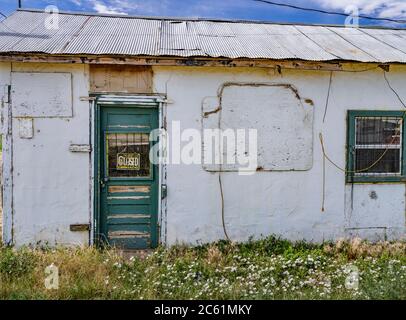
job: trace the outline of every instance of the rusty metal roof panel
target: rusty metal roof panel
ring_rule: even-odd
[[[373,58],[373,61],[377,61],[385,63],[390,62],[399,62],[406,63],[406,54],[396,48],[390,46],[383,42],[380,37],[374,37],[364,32],[360,29],[356,28],[349,28],[329,27],[327,28],[337,34],[355,47],[359,48],[365,52]]]
[[[5,51],[5,52],[10,51],[11,48],[25,38],[30,37],[30,33],[43,21],[44,15],[40,13],[36,14],[33,14],[30,12],[19,11],[14,13],[6,19],[0,23],[0,52]],[[35,34],[32,36],[36,36]]]
[[[389,62],[406,63],[406,30],[386,29],[331,27],[323,26],[289,25],[247,21],[225,21],[202,19],[159,18],[118,16],[63,12],[59,14],[59,29],[47,29],[44,22],[50,15],[37,10],[18,10],[0,24],[0,53],[24,53],[28,52],[48,54],[81,55],[117,55],[195,57],[266,59],[296,59],[312,61],[330,61],[335,60],[384,63]]]
[[[200,40],[196,32],[196,29],[192,23],[188,21],[162,21],[161,26],[160,40],[159,47],[159,51],[156,55],[173,55],[185,57],[192,56],[202,56],[207,55],[201,50]]]
[[[89,17],[89,19],[81,26],[81,30],[72,36],[70,40],[66,43],[65,47],[60,53],[73,54],[85,54],[91,52],[96,55],[99,51],[99,47],[102,42],[110,41],[111,35],[114,31],[115,25],[115,19],[105,19],[97,17]]]
[[[322,61],[333,60],[337,58],[324,50],[314,42],[292,25],[265,25],[271,39],[273,39],[278,42],[290,52],[295,58],[299,59],[317,61]]]
[[[58,24],[58,28],[46,28],[45,23],[40,23],[30,32],[28,36],[21,38],[19,42],[14,44],[12,48],[13,51],[22,52],[37,52],[58,53],[63,50],[66,43],[71,39],[74,34],[80,30],[80,26],[86,21],[86,17],[80,16],[70,16],[64,15],[59,18]]]
[[[347,60],[359,61],[364,62],[373,62],[375,59],[360,48],[353,45],[349,42],[344,39],[337,34],[327,28],[323,27],[305,26],[295,26],[299,30],[309,38],[325,51],[336,57],[338,60],[345,56]]]
[[[34,29],[40,24],[43,23],[46,14],[42,12],[35,12],[35,13],[28,11],[16,11],[7,18],[8,19],[3,20],[1,24],[6,26],[17,33],[26,34],[30,33]]]
[[[406,30],[394,30],[374,29],[362,29],[361,31],[390,46],[406,54]]]
[[[161,22],[159,21],[144,20],[140,19],[135,20],[110,18],[111,22],[103,28],[103,34],[99,35],[100,41],[96,51],[97,54],[109,54],[113,55],[118,53],[125,55],[157,55],[158,53],[161,34],[160,31]],[[105,19],[98,18],[98,19],[105,20]]]

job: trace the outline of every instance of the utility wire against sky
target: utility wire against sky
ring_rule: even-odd
[[[253,1],[263,3],[270,5],[289,8],[292,9],[306,11],[311,12],[315,12],[323,14],[332,15],[340,15],[338,16],[348,17],[348,14],[341,12],[328,11],[326,10],[304,7],[288,4],[271,1],[265,0],[251,0]],[[361,19],[373,20],[378,21],[384,21],[398,23],[402,24],[406,24],[406,20],[399,19],[385,18],[374,17],[363,15],[358,15],[357,17]],[[4,17],[2,18],[7,18],[7,15],[0,11],[0,16]],[[19,3],[19,8],[20,6],[20,1]]]
[[[279,3],[271,1],[265,0],[252,0],[254,1],[276,6],[285,7],[298,10],[314,12],[331,15],[337,15],[341,16],[348,17],[349,15],[342,12],[338,12],[328,11],[320,9],[308,8],[289,4]],[[358,15],[357,17],[361,19],[392,22],[397,23],[406,24],[406,20],[395,19],[374,17],[362,15]]]
[[[17,33],[18,32],[8,26],[2,21],[7,18],[7,14],[6,16],[3,12],[0,11],[0,16],[4,17],[4,19],[2,20],[0,20],[0,25],[4,26],[7,29],[12,32],[13,32]]]

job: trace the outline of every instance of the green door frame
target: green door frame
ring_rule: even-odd
[[[158,113],[159,123],[161,123],[160,114],[160,107],[163,100],[161,97],[129,96],[107,95],[93,95],[94,99],[93,107],[94,121],[94,132],[93,136],[94,140],[93,157],[93,175],[93,199],[93,243],[98,247],[102,246],[100,225],[101,213],[101,199],[100,194],[101,176],[101,172],[104,168],[100,168],[101,160],[100,144],[101,134],[101,108],[104,107],[115,107],[113,106],[131,108],[144,108],[157,109]],[[152,247],[156,247],[160,242],[159,213],[161,197],[161,183],[159,177],[157,181],[158,185],[157,210],[158,208],[156,226],[156,239],[151,243]],[[160,177],[160,169],[158,166],[156,174]],[[103,101],[100,101],[103,96]]]

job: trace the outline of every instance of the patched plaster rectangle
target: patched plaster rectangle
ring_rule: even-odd
[[[202,117],[203,129],[220,129],[222,133],[231,128],[234,132],[242,129],[246,131],[246,150],[248,150],[248,129],[254,129],[257,133],[257,171],[304,171],[312,169],[313,159],[313,105],[302,100],[297,90],[289,84],[268,84],[233,83],[224,85],[220,93],[221,106],[210,100],[205,100],[202,105]],[[205,157],[209,147],[203,143],[203,168],[208,171],[220,171],[220,165],[209,161]],[[237,171],[240,167],[239,163],[233,164],[228,163],[229,154],[226,154],[227,148],[223,148],[223,162],[221,166],[221,171]],[[212,153],[218,152],[217,148]],[[237,149],[234,154],[239,154]],[[223,142],[223,137],[219,138]]]
[[[69,73],[40,73],[18,72],[12,72],[12,85],[11,89],[13,112],[13,117],[31,117],[35,118],[58,117],[72,117],[72,75]]]
[[[34,136],[34,120],[31,118],[20,118],[22,119],[18,119],[19,127],[19,137],[22,139],[32,139]]]

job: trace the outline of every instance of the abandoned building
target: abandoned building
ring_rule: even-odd
[[[234,242],[274,235],[293,240],[323,241],[349,237],[360,237],[371,241],[405,239],[406,189],[406,147],[405,143],[406,81],[406,30],[383,28],[352,28],[336,26],[289,25],[261,22],[139,17],[60,12],[56,18],[42,11],[18,10],[0,24],[0,72],[3,148],[3,243],[17,245],[72,245],[106,243],[127,248],[144,248],[181,243],[192,245],[228,238]],[[155,145],[150,132],[165,128],[169,142],[180,126],[182,145],[187,144],[185,130],[202,133],[212,129],[224,130],[255,129],[257,148],[255,167],[242,174],[236,165],[205,160],[205,139],[198,145],[202,162],[173,161],[174,150],[170,161],[153,162],[148,154]],[[52,26],[46,25],[49,18],[58,19]]]

